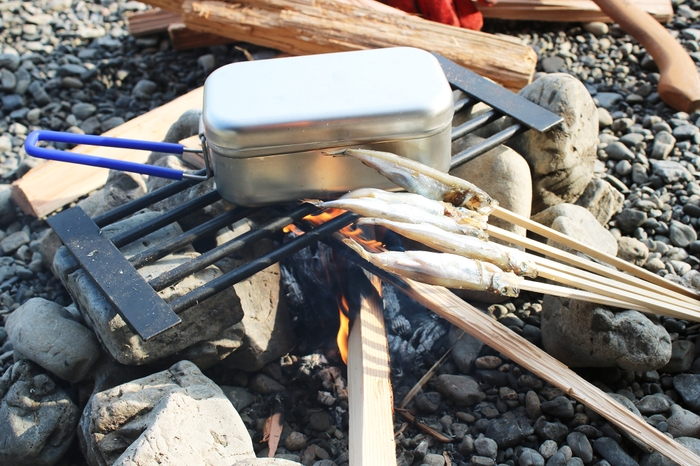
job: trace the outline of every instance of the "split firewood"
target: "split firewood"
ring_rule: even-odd
[[[281,436],[283,428],[282,413],[280,412],[276,412],[266,419],[263,435],[262,442],[268,442],[268,458],[274,458]]]
[[[127,16],[126,20],[129,32],[132,36],[137,37],[151,34],[155,34],[167,31],[170,25],[178,23],[182,23],[182,17],[177,13],[156,8],[156,9],[137,12]]]
[[[251,0],[237,3],[187,0],[182,6],[172,0],[147,0],[149,4],[168,10],[182,13],[186,25],[193,29],[281,50],[295,55],[312,54],[397,46],[410,46],[436,52],[512,90],[519,90],[530,82],[536,66],[536,55],[533,49],[514,38],[493,35],[440,24],[407,14],[372,0],[355,0],[351,1],[319,0],[312,2],[301,0]]]
[[[348,382],[349,408],[349,443],[352,447],[348,461],[351,466],[385,466],[396,465],[396,458],[393,429],[393,399],[390,376],[388,345],[382,311],[383,305],[381,297],[377,291],[381,286],[380,280],[374,275],[369,278],[374,292],[361,297],[360,309],[350,331],[348,341]]]
[[[591,0],[499,0],[495,5],[488,7],[481,7],[480,10],[485,18],[492,18],[514,20],[543,21],[557,21],[590,22],[594,21],[613,22],[611,18],[600,10],[598,6]],[[635,5],[650,14],[661,23],[669,22],[673,14],[673,10],[670,0],[635,0]]]

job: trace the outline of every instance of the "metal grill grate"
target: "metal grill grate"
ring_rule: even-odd
[[[157,292],[264,238],[275,236],[286,226],[300,220],[307,215],[319,213],[319,208],[306,203],[256,208],[235,208],[127,259],[119,249],[163,227],[178,221],[220,200],[220,195],[214,190],[181,205],[144,224],[109,239],[101,235],[100,229],[179,193],[201,182],[197,180],[184,180],[169,185],[97,217],[91,219],[77,206],[47,219],[49,223],[71,253],[134,333],[147,340],[180,323],[178,313],[253,275],[269,266],[352,223],[358,216],[346,213],[312,229],[276,249],[245,264],[168,303],[163,302]],[[454,156],[451,164],[453,168],[469,161],[527,130],[546,131],[561,121],[560,117],[473,73],[440,56],[436,55],[452,87],[463,91],[468,97],[455,103],[455,114],[481,102],[491,106],[491,110],[453,129],[452,140],[458,139],[504,116],[512,117],[514,123],[478,144]],[[215,232],[240,220],[264,211],[269,219],[258,227],[202,254],[198,257],[147,282],[137,271],[141,268],[203,238],[211,237]],[[150,309],[146,312],[133,311],[136,309]],[[204,175],[206,170],[202,170],[196,175]]]

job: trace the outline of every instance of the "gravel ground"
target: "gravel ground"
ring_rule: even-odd
[[[44,221],[24,216],[7,202],[8,185],[37,163],[26,156],[21,146],[29,131],[39,128],[98,135],[203,84],[207,74],[217,67],[247,58],[239,46],[227,45],[182,52],[172,51],[166,37],[133,38],[126,33],[125,14],[146,8],[138,2],[113,1],[35,0],[0,2],[0,201],[0,279],[0,314],[3,318],[31,297],[39,296],[66,306],[71,301],[61,284],[43,265],[37,243],[48,227]],[[530,23],[487,21],[486,31],[513,34],[534,47],[539,54],[538,73],[565,71],[582,80],[600,109],[599,172],[625,195],[624,211],[608,225],[615,235],[638,238],[649,250],[644,267],[661,275],[693,277],[692,270],[699,270],[697,230],[700,213],[700,113],[677,113],[661,102],[654,88],[659,76],[653,62],[636,42],[614,25]],[[399,464],[512,465],[646,465],[667,464],[642,450],[596,414],[487,348],[478,360],[473,375],[481,382],[473,390],[485,396],[478,404],[466,409],[455,407],[452,398],[433,381],[414,402],[425,423],[453,440],[443,443],[397,417]],[[268,377],[283,381],[288,391],[285,419],[294,435],[288,435],[280,452],[306,464],[341,465],[347,462],[347,418],[342,400],[315,396],[320,392],[337,395],[335,364],[324,362],[322,357],[298,355],[265,370]],[[668,318],[660,320],[674,342],[674,357],[683,364],[672,371],[627,372],[614,369],[581,373],[609,392],[615,392],[658,429],[676,437],[692,437],[685,444],[699,451],[700,406],[694,404],[695,372],[700,370],[694,347],[700,324]],[[218,383],[244,386],[242,415],[260,451],[261,425],[278,398],[258,395],[254,402],[244,396],[256,391],[250,374],[212,374]],[[700,2],[674,0],[675,16],[667,26],[696,60],[700,62]],[[510,327],[527,328],[536,343],[541,305],[537,296],[526,296],[488,309]],[[411,386],[448,348],[447,337],[435,338],[412,371],[394,369],[395,398],[400,401]],[[0,374],[13,364],[12,346],[0,326]],[[683,169],[672,176],[650,170],[650,158],[679,162]],[[449,326],[426,316],[429,330],[445,336]],[[439,369],[440,376],[463,376],[450,360]],[[60,464],[86,464],[75,447]],[[244,45],[255,57],[269,56],[270,50]]]

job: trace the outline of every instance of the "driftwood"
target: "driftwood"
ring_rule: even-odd
[[[613,22],[611,18],[604,13],[600,9],[593,1],[587,0],[501,0],[496,4],[490,7],[483,7],[477,4],[484,17],[515,20],[530,20],[563,22],[567,21],[580,22],[589,22],[594,21]],[[670,0],[635,0],[634,4],[651,15],[660,22],[665,23],[669,21],[673,15],[673,10]]]
[[[378,292],[368,296],[362,296],[360,308],[349,335],[348,346],[349,437],[349,465],[354,466],[385,466],[396,465],[396,457],[393,430],[393,398],[390,377],[388,346],[382,310],[383,304]],[[376,290],[381,288],[381,282],[375,277],[371,277]]]
[[[477,32],[433,22],[409,15],[372,0],[339,1],[335,0],[253,0],[240,3],[229,3],[217,1],[187,1],[182,5],[172,0],[146,0],[149,4],[171,11],[182,13],[186,25],[193,29],[277,49],[295,55],[312,54],[397,46],[411,46],[437,52],[458,63],[513,90],[519,90],[530,82],[536,66],[536,53],[517,39]]]
[[[47,162],[33,169],[12,184],[12,199],[26,214],[41,218],[91,192],[103,186],[107,180],[108,170],[101,168],[51,161]],[[172,124],[187,110],[201,108],[203,100],[203,88],[199,88],[158,108],[144,114],[104,133],[103,136],[136,139],[151,141],[162,141]],[[81,145],[75,147],[72,152],[116,158],[136,162],[145,163],[149,154],[143,151],[126,149],[86,146]]]

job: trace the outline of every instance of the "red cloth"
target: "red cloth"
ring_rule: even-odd
[[[483,23],[483,17],[472,0],[381,0],[383,3],[409,13],[414,14],[420,14],[426,19],[454,26],[459,26],[474,30],[481,30]],[[489,6],[497,2],[495,0],[477,0],[483,5]]]

